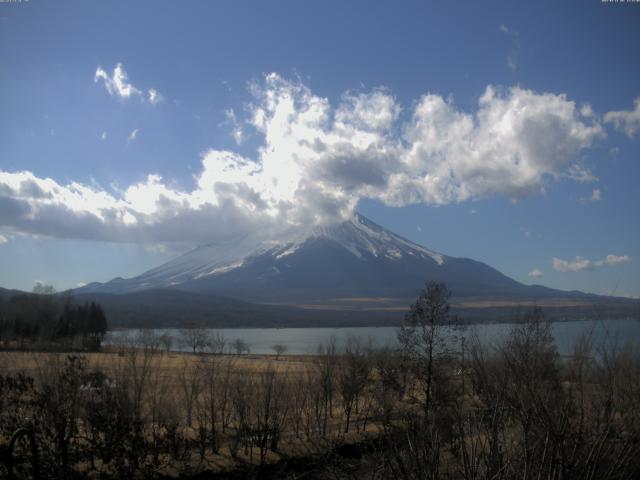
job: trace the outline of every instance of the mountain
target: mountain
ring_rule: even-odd
[[[471,259],[450,257],[417,244],[389,231],[360,215],[355,215],[352,219],[335,225],[316,228],[285,241],[266,241],[249,235],[226,243],[201,246],[162,265],[130,279],[117,278],[105,283],[94,282],[72,292],[76,302],[95,301],[103,306],[112,327],[181,327],[193,325],[216,327],[259,327],[396,325],[427,281],[445,281],[452,293],[452,311],[466,321],[510,321],[522,306],[541,305],[551,319],[614,318],[639,315],[639,301],[555,290],[540,286],[528,286],[511,279],[488,265]],[[25,292],[0,289],[0,317],[3,303]]]
[[[202,246],[160,266],[131,279],[118,278],[103,284],[90,284],[76,292],[122,294],[149,290],[168,289],[201,294],[214,294],[251,302],[294,305],[314,309],[330,308],[347,309],[406,306],[418,293],[426,281],[434,280],[446,282],[455,299],[516,299],[584,298],[589,296],[579,292],[564,292],[540,286],[528,286],[511,279],[488,265],[471,259],[446,256],[410,241],[378,225],[357,213],[352,219],[332,226],[318,227],[299,237],[279,242],[259,241],[252,237],[239,238],[225,244],[213,244]]]

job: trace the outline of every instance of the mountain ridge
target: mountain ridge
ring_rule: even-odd
[[[488,297],[542,299],[556,297],[591,298],[595,295],[576,291],[566,292],[538,285],[525,285],[510,278],[487,264],[472,259],[447,256],[404,238],[384,228],[360,214],[355,214],[352,219],[336,224],[318,227],[285,241],[267,241],[248,235],[223,244],[217,243],[200,246],[164,264],[129,279],[117,278],[102,284],[94,283],[76,290],[77,293],[99,293],[122,294],[154,289],[182,290],[195,293],[219,295],[250,302],[295,305],[324,302],[337,298],[372,297],[415,298],[426,281],[444,281],[456,298]]]

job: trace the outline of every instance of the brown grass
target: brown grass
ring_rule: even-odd
[[[260,373],[272,368],[279,373],[296,374],[303,373],[309,365],[314,360],[314,356],[304,355],[281,355],[277,360],[275,355],[252,355],[217,355],[220,359],[233,360],[234,370],[241,373]],[[65,352],[4,351],[0,353],[0,374],[17,373],[21,372],[35,378],[51,364],[64,361],[67,356],[75,353]],[[163,377],[173,379],[181,375],[185,367],[198,362],[205,354],[194,354],[185,352],[155,353],[151,359],[151,369],[161,368],[163,372]],[[88,370],[99,370],[108,374],[119,368],[125,360],[124,356],[116,352],[107,350],[103,352],[93,352],[89,353],[79,352],[74,354],[86,358]]]

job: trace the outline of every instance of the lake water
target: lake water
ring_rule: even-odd
[[[210,335],[221,334],[229,344],[237,338],[244,340],[250,347],[251,353],[260,354],[273,354],[272,346],[276,344],[287,345],[287,354],[313,354],[317,352],[318,345],[328,342],[334,335],[340,345],[350,337],[355,337],[363,341],[371,341],[374,346],[380,347],[397,345],[397,327],[353,327],[351,328],[281,328],[209,329]],[[630,342],[640,346],[640,321],[633,319],[558,322],[551,325],[558,350],[562,354],[570,354],[576,340],[584,333],[591,333],[594,343],[615,342],[621,345]],[[468,326],[464,331],[455,331],[453,335],[462,335],[466,337],[477,336],[481,343],[489,346],[503,338],[508,334],[513,324],[485,324]],[[134,339],[140,334],[138,329],[110,331],[105,340],[105,344],[116,344],[128,339]],[[172,350],[181,351],[188,351],[189,347],[184,343],[180,329],[153,329],[157,335],[168,334],[173,338]]]

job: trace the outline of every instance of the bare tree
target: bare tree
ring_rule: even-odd
[[[220,355],[224,353],[225,347],[227,342],[224,336],[221,333],[217,332],[214,335],[210,336],[208,344],[208,351],[216,355]]]
[[[244,340],[240,338],[236,338],[232,343],[231,346],[237,355],[240,355],[244,353],[248,353],[250,352],[250,348],[249,344],[244,341]]]
[[[327,436],[328,419],[333,416],[333,404],[335,389],[337,361],[337,342],[334,335],[329,340],[326,345],[322,344],[318,346],[318,354],[316,358],[316,365],[320,398],[316,398],[316,410],[319,415],[320,430],[323,437]]]
[[[210,339],[208,331],[204,328],[187,328],[180,331],[184,345],[191,349],[194,354],[200,352],[204,351],[210,343]]]
[[[283,344],[273,344],[272,349],[276,355],[276,360],[279,360],[279,357],[284,354],[288,350],[288,346],[287,346]]]
[[[371,366],[369,357],[361,343],[358,339],[351,337],[347,341],[343,357],[344,361],[338,375],[338,379],[339,391],[341,396],[343,409],[345,416],[345,433],[349,432],[351,417],[354,410],[358,411],[358,406],[360,397],[369,383],[370,379]]]
[[[135,345],[145,350],[149,350],[153,353],[157,351],[161,344],[161,338],[152,330],[144,329],[139,331],[134,341]]]
[[[52,285],[44,284],[41,282],[36,282],[36,283],[33,288],[33,293],[40,295],[54,295],[56,292],[56,290]]]
[[[199,394],[201,387],[200,368],[199,364],[191,362],[189,359],[183,359],[183,366],[180,378],[180,384],[183,402],[186,413],[186,421],[188,426],[192,428],[193,422],[193,416],[194,404]]]
[[[269,368],[258,376],[258,380],[255,384],[252,399],[251,431],[252,443],[258,447],[260,456],[260,464],[264,464],[268,450],[277,451],[288,409],[287,396],[287,383],[273,368]]]
[[[164,334],[160,335],[159,340],[161,344],[164,349],[165,353],[169,353],[173,344],[173,339],[171,335],[167,333],[162,333]]]
[[[198,374],[200,383],[200,393],[196,403],[202,440],[209,446],[213,452],[217,453],[219,448],[221,433],[225,423],[225,413],[227,406],[229,394],[229,373],[232,368],[233,359],[228,356],[208,355],[201,358]]]
[[[447,328],[450,324],[450,308],[449,301],[450,293],[444,283],[431,282],[427,284],[426,289],[422,291],[414,304],[412,304],[403,324],[398,333],[398,338],[406,365],[412,372],[421,392],[421,401],[425,416],[429,414],[434,392],[434,380],[437,374],[438,358],[443,356],[450,339],[450,333]]]
[[[372,361],[374,365],[374,382],[372,391],[378,412],[382,419],[382,424],[384,428],[388,427],[391,423],[392,418],[404,396],[407,385],[406,372],[402,365],[402,361],[395,349],[388,347],[384,347],[375,351]]]

